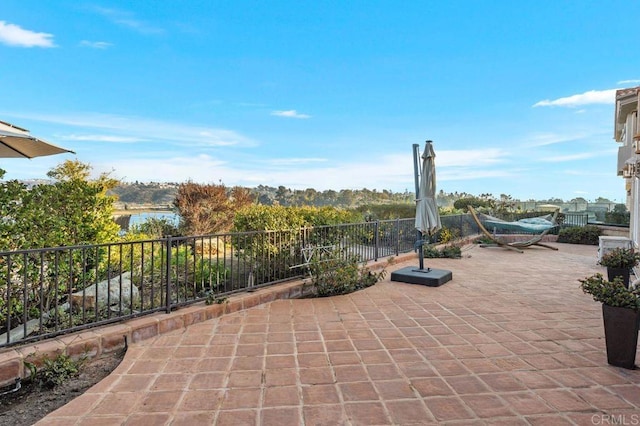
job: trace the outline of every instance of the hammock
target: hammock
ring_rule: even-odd
[[[539,217],[521,219],[517,221],[511,222],[506,221],[487,215],[483,215],[485,227],[498,230],[519,231],[519,232],[536,234],[555,227],[557,226],[552,220],[554,216],[550,215]]]
[[[555,247],[547,245],[540,242],[547,233],[557,226],[556,220],[559,211],[557,208],[554,214],[535,218],[523,219],[513,222],[508,222],[486,215],[485,224],[494,226],[494,228],[499,228],[531,233],[532,232],[540,232],[528,240],[512,242],[508,242],[489,232],[484,225],[473,208],[469,205],[469,211],[482,233],[494,243],[490,244],[481,244],[480,247],[502,247],[508,249],[517,251],[523,253],[520,249],[535,245],[555,250],[559,250]]]

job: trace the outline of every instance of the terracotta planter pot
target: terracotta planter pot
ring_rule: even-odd
[[[607,356],[608,364],[629,369],[634,369],[639,328],[640,328],[640,312],[629,308],[614,307],[602,304]]]
[[[623,278],[623,282],[626,288],[629,288],[630,274],[630,268],[615,268],[607,267],[608,281],[612,281],[615,277],[619,276]]]

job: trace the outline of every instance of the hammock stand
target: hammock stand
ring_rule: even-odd
[[[493,242],[490,244],[480,244],[480,247],[499,247],[523,253],[522,248],[527,248],[535,245],[557,251],[559,249],[541,242],[542,238],[557,226],[557,217],[560,209],[556,209],[550,221],[551,225],[533,225],[522,222],[508,222],[493,218],[491,222],[497,225],[503,224],[511,229],[520,229],[531,232],[533,230],[542,230],[542,232],[525,241],[508,242],[489,232],[478,217],[478,213],[470,206],[468,208],[474,220],[483,234]]]

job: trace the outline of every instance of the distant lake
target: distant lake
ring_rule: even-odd
[[[128,224],[129,227],[143,223],[152,218],[159,219],[164,219],[177,226],[179,222],[179,215],[175,213],[168,211],[159,211],[157,212],[152,212],[132,213]]]

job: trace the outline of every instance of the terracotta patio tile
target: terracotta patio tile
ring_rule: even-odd
[[[115,392],[138,392],[147,389],[156,378],[156,375],[143,374],[137,374],[133,375],[122,375],[118,381],[114,382],[110,390],[110,391]]]
[[[455,376],[451,377],[446,377],[445,380],[450,387],[459,395],[468,394],[475,394],[480,393],[489,392],[489,388],[479,379],[473,376]]]
[[[328,353],[329,352],[353,351],[354,347],[349,340],[329,340],[324,342]]]
[[[354,352],[329,352],[328,354],[331,365],[335,366],[338,365],[352,365],[361,363],[358,353]]]
[[[164,374],[156,377],[152,384],[150,388],[151,391],[170,390],[184,390],[188,389],[192,376],[188,375],[180,374]]]
[[[262,371],[231,371],[228,380],[227,387],[232,388],[251,388],[260,386],[262,382]]]
[[[431,378],[427,378],[411,379],[411,384],[419,393],[422,397],[439,396],[445,396],[454,394],[453,390],[451,389],[445,381],[440,378],[433,377]]]
[[[418,351],[428,360],[432,362],[432,363],[438,360],[441,361],[450,361],[454,360],[454,356],[444,347],[432,347],[428,348],[422,348]]]
[[[143,424],[148,425],[164,425],[168,423],[171,417],[168,413],[135,413],[126,419],[122,426],[135,426]],[[98,424],[99,418],[92,418],[85,424],[89,425],[93,425]]]
[[[511,356],[507,357],[497,358],[492,358],[493,363],[502,371],[518,371],[531,370],[531,366],[525,362],[518,356]]]
[[[265,344],[239,344],[236,349],[235,356],[259,356],[264,355],[265,351]]]
[[[278,343],[267,343],[267,354],[269,355],[286,354],[290,354],[294,352],[295,345],[292,343],[276,342]]]
[[[635,405],[636,407],[640,407],[640,383],[636,384],[624,385],[620,385],[612,386],[610,389],[613,393],[623,398],[628,402]]]
[[[92,415],[128,415],[134,412],[133,408],[136,406],[140,399],[140,394],[130,393],[108,393],[100,401],[92,410]],[[58,414],[64,414],[63,412]]]
[[[474,414],[469,411],[459,398],[455,397],[431,397],[429,398],[425,398],[424,401],[428,409],[434,416],[437,420],[441,421],[445,420],[450,421],[455,420],[474,419]]]
[[[476,358],[470,359],[463,359],[459,361],[470,371],[476,374],[481,373],[485,373],[498,372],[502,370],[490,359]]]
[[[523,415],[527,415],[551,413],[555,412],[556,410],[547,404],[533,392],[519,392],[515,393],[507,393],[501,394],[502,397],[506,402],[510,408],[518,414]]]
[[[241,410],[225,411],[223,410],[218,412],[218,414],[216,422],[216,426],[225,426],[256,425],[259,417],[259,414],[257,410]]]
[[[543,373],[552,380],[557,382],[566,387],[575,388],[591,386],[594,384],[594,381],[581,374],[575,369],[571,369],[569,370],[558,370],[545,372]]]
[[[583,400],[575,393],[567,390],[557,389],[550,389],[546,390],[542,390],[538,391],[538,395],[548,404],[559,411],[572,411],[587,410],[591,408],[589,404]]]
[[[194,371],[223,372],[228,370],[231,365],[232,358],[228,357],[221,357],[217,358],[202,358],[194,365],[192,360],[190,366],[183,360],[177,360],[169,364],[165,369],[165,371],[181,371],[182,369],[175,367],[185,364],[185,371],[193,372]]]
[[[180,412],[176,413],[171,423],[171,426],[190,426],[197,425],[214,424],[214,420],[216,412],[214,411],[202,411],[200,412]]]
[[[300,380],[301,384],[326,384],[335,382],[331,368],[325,367],[323,368],[304,368],[299,370]]]
[[[294,355],[270,355],[265,358],[265,368],[268,369],[291,368],[296,368],[296,359]]]
[[[634,406],[625,401],[620,397],[601,388],[584,388],[582,389],[576,389],[575,392],[578,396],[596,408],[606,412],[613,412],[622,409],[633,409]]]
[[[58,418],[62,418],[72,416],[83,416],[89,412],[93,406],[95,406],[98,401],[100,401],[102,395],[96,394],[92,394],[86,397],[78,398],[73,400],[69,403],[59,408],[52,413],[50,417]]]
[[[392,364],[374,364],[372,365],[367,365],[366,370],[369,376],[373,380],[397,379],[402,376],[399,370]]]
[[[344,406],[345,412],[352,425],[390,425],[390,420],[385,413],[383,406],[380,402],[362,402],[360,403],[345,403]]]
[[[386,400],[408,399],[417,397],[416,395],[408,382],[404,380],[396,380],[392,381],[375,381],[375,387],[381,399]]]
[[[376,364],[390,364],[393,362],[387,351],[383,350],[367,350],[363,351],[361,349],[358,353],[362,361],[365,365]]]
[[[335,377],[338,382],[355,382],[364,381],[368,380],[368,376],[367,371],[363,365],[346,365],[344,366],[334,366],[333,369]]]
[[[550,415],[528,416],[524,418],[530,425],[537,426],[555,426],[574,425],[574,423],[568,418],[563,415],[558,414],[554,415]]]
[[[210,411],[214,412],[220,407],[224,394],[223,390],[212,390],[209,389],[205,390],[191,390],[185,394],[178,408],[178,412],[191,411]]]
[[[269,369],[264,372],[264,376],[265,386],[269,387],[272,386],[279,386],[296,385],[298,381],[298,376],[297,369],[293,368],[287,368],[285,369]]]
[[[266,387],[264,396],[263,407],[297,406],[301,404],[301,393],[297,386],[280,386],[276,387]]]
[[[313,385],[309,386],[303,386],[302,391],[304,405],[334,404],[340,402],[337,389],[334,385]]]
[[[314,426],[337,425],[347,425],[347,418],[342,404],[333,404],[331,405],[319,405],[309,406],[305,405],[303,408],[303,412],[304,424]]]
[[[296,347],[298,353],[311,353],[315,352],[320,353],[324,353],[325,351],[324,344],[320,341],[311,341],[309,342],[303,341],[297,343]]]
[[[371,382],[353,382],[351,383],[338,383],[338,387],[342,395],[342,399],[345,401],[370,401],[379,399],[378,393]]]
[[[182,391],[160,391],[156,392],[149,392],[144,395],[138,406],[138,411],[149,412],[170,412],[177,404],[183,393]]]
[[[127,371],[128,374],[154,374],[160,372],[166,364],[168,362],[165,360],[136,360]]]
[[[462,400],[476,413],[476,415],[482,418],[499,417],[507,416],[515,414],[508,406],[506,403],[497,396],[492,394],[487,394],[481,395],[476,394],[472,395],[465,395],[461,396]]]
[[[250,409],[258,407],[258,404],[261,397],[261,390],[258,388],[235,388],[226,390],[222,403],[221,410],[246,409]]]
[[[489,373],[487,374],[482,374],[478,376],[480,379],[488,385],[491,390],[498,392],[505,392],[512,391],[525,390],[526,388],[523,384],[516,380],[513,374],[509,373]]]
[[[454,360],[430,360],[431,364],[435,371],[439,374],[443,376],[450,376],[465,375],[471,373],[460,361]]]
[[[633,379],[627,375],[626,370],[615,368],[617,367],[600,366],[602,367],[594,367],[580,368],[576,369],[579,373],[601,385],[616,385],[620,384],[633,383]],[[636,384],[637,382],[637,376],[636,378]]]
[[[392,359],[397,363],[409,363],[424,362],[424,357],[417,350],[413,349],[389,349],[389,353]]]
[[[185,358],[194,359],[199,358],[204,356],[205,348],[204,346],[189,346],[185,347],[177,347],[173,353],[173,358]]]
[[[401,362],[397,364],[398,367],[409,379],[421,377],[431,377],[436,376],[436,373],[430,364],[421,360],[420,362]]]
[[[543,373],[539,371],[516,371],[512,373],[515,378],[522,383],[529,389],[538,389],[553,388],[557,387],[557,383],[552,380],[547,376]]]
[[[267,425],[295,425],[301,423],[301,416],[300,409],[296,407],[280,407],[276,408],[264,408],[260,413],[260,424]]]
[[[242,357],[237,357],[233,358],[230,369],[235,371],[240,370],[262,370],[264,365],[265,357],[261,356],[249,357],[244,356]]]
[[[447,335],[441,335],[435,336],[435,340],[440,344],[444,346],[456,346],[461,347],[468,346],[469,342],[461,336],[456,334],[451,334]]]
[[[357,340],[353,340],[353,344],[357,350],[374,350],[383,349],[383,345],[377,340],[373,339],[359,339]]]
[[[225,382],[227,377],[226,373],[219,372],[215,372],[209,373],[203,372],[195,375],[189,384],[189,389],[212,389],[221,388]]]
[[[384,403],[391,418],[392,423],[398,425],[423,425],[435,422],[435,418],[428,411],[421,400],[415,400],[395,401],[386,401]]]
[[[326,354],[298,354],[297,357],[299,366],[302,368],[323,367],[329,365],[328,358]]]

